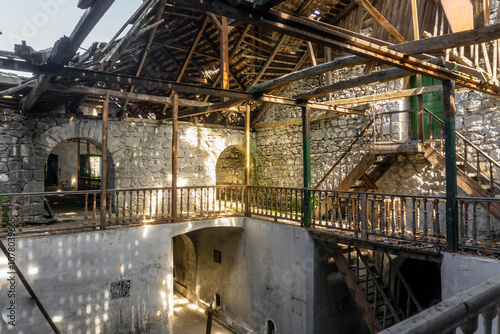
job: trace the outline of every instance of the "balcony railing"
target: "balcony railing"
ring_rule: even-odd
[[[379,242],[396,241],[403,243],[435,246],[441,248],[446,246],[446,225],[445,198],[438,196],[417,196],[325,190],[310,190],[311,197],[312,217],[310,228],[322,230],[339,236]],[[219,186],[179,187],[177,191],[176,221],[188,221],[226,217],[253,217],[298,226],[303,224],[305,189],[298,188],[269,187],[236,185]],[[14,226],[18,234],[64,230],[99,229],[101,225],[101,191],[86,191],[1,194],[3,226]],[[105,219],[107,227],[128,225],[170,223],[174,221],[172,202],[173,193],[170,187],[133,189],[111,189],[106,192],[107,200]],[[457,198],[459,213],[459,247],[464,250],[481,250],[500,253],[500,239],[496,232],[500,228],[500,223],[491,210],[500,200],[493,198],[464,198]],[[58,223],[49,225],[50,220],[41,219],[46,198],[54,207]],[[0,235],[7,234],[5,228]]]

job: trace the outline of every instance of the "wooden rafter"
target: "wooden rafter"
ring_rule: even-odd
[[[216,0],[208,2],[201,0],[185,0],[185,3],[193,7],[227,16],[236,18],[248,23],[258,24],[261,26],[319,44],[342,49],[347,52],[411,71],[441,80],[454,80],[459,85],[493,95],[500,95],[500,87],[463,76],[450,70],[419,59],[415,57],[405,55],[368,41],[360,35],[352,32],[346,33],[342,29],[331,26],[327,27],[315,21],[291,16],[286,14],[270,10],[265,13],[256,6],[244,1],[239,1],[237,5],[229,5],[226,1]]]
[[[88,8],[75,27],[69,38],[65,36],[56,42],[48,58],[48,64],[57,65],[67,64],[73,57],[84,40],[100,19],[109,8],[113,4],[114,0],[102,0],[104,1],[95,2],[92,7]],[[21,104],[21,109],[26,112],[30,111],[41,96],[46,91],[46,86],[52,78],[51,76],[41,75],[36,80],[35,86],[33,87],[28,96],[24,98]]]
[[[152,29],[145,48],[144,49],[143,54],[140,61],[136,72],[136,76],[140,76],[141,73],[145,62],[152,44],[157,31],[158,25],[155,25]],[[162,16],[165,9],[165,5],[167,0],[161,0],[157,14],[154,21],[159,22],[160,21]],[[129,101],[127,98],[124,103],[122,109],[126,109]],[[129,92],[133,92],[136,86],[132,86],[129,91]]]
[[[355,0],[357,4],[363,7],[375,20],[379,24],[393,37],[400,43],[406,42],[406,40],[389,22],[369,1],[365,0]]]

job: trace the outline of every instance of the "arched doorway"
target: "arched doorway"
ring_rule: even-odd
[[[245,185],[245,148],[239,144],[227,147],[224,151],[222,151],[217,161],[216,168],[216,185]],[[250,184],[255,184],[254,167],[255,163],[252,155],[251,154],[250,165]]]
[[[101,188],[102,166],[102,152],[100,148],[90,140],[82,138],[75,138],[73,139],[65,140],[54,147],[48,156],[45,167],[45,191],[62,191],[85,190],[95,190]]]
[[[80,137],[64,140],[54,146],[47,156],[45,164],[44,188],[45,192],[50,192],[86,190],[96,190],[101,189],[101,181],[103,172],[102,165],[102,145],[97,141],[87,138]],[[64,196],[46,196],[46,207],[49,211],[49,217],[61,220],[72,220],[85,217],[85,208],[90,211],[95,210],[97,211],[100,206],[100,195],[88,196],[84,194],[64,194]],[[107,171],[108,179],[107,186],[109,190],[115,187],[115,176],[113,159],[108,150],[108,166]]]
[[[190,238],[184,234],[173,238],[174,280],[174,291],[186,298],[192,303],[196,303],[196,253],[194,245]]]

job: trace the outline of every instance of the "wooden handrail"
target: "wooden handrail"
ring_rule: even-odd
[[[325,180],[343,159],[344,159],[354,146],[363,136],[370,128],[374,123],[378,115],[375,118],[370,121],[356,138],[344,152],[338,159],[330,169],[323,177],[313,189],[313,190],[317,190]]]
[[[457,131],[456,130],[456,135],[470,146],[484,157],[490,162],[498,168],[500,169],[500,163],[497,162],[493,159],[485,152],[478,147],[470,141]],[[442,125],[444,125],[444,121],[438,118],[436,115],[426,108],[423,110],[436,120]]]

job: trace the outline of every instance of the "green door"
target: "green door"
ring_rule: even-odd
[[[423,102],[424,108],[428,109],[440,119],[443,120],[443,96],[442,92],[435,92],[437,93],[423,94]],[[430,118],[427,113],[424,112],[424,139],[430,139],[430,129],[433,128],[433,139],[439,139],[441,135],[440,124],[437,120]],[[427,86],[440,85],[442,81],[430,77],[422,76],[422,86]],[[413,112],[411,116],[412,132],[412,138],[417,139],[417,112]],[[417,96],[412,96],[411,100],[413,109],[417,109]],[[412,76],[410,82],[412,88],[416,88],[416,76]]]

